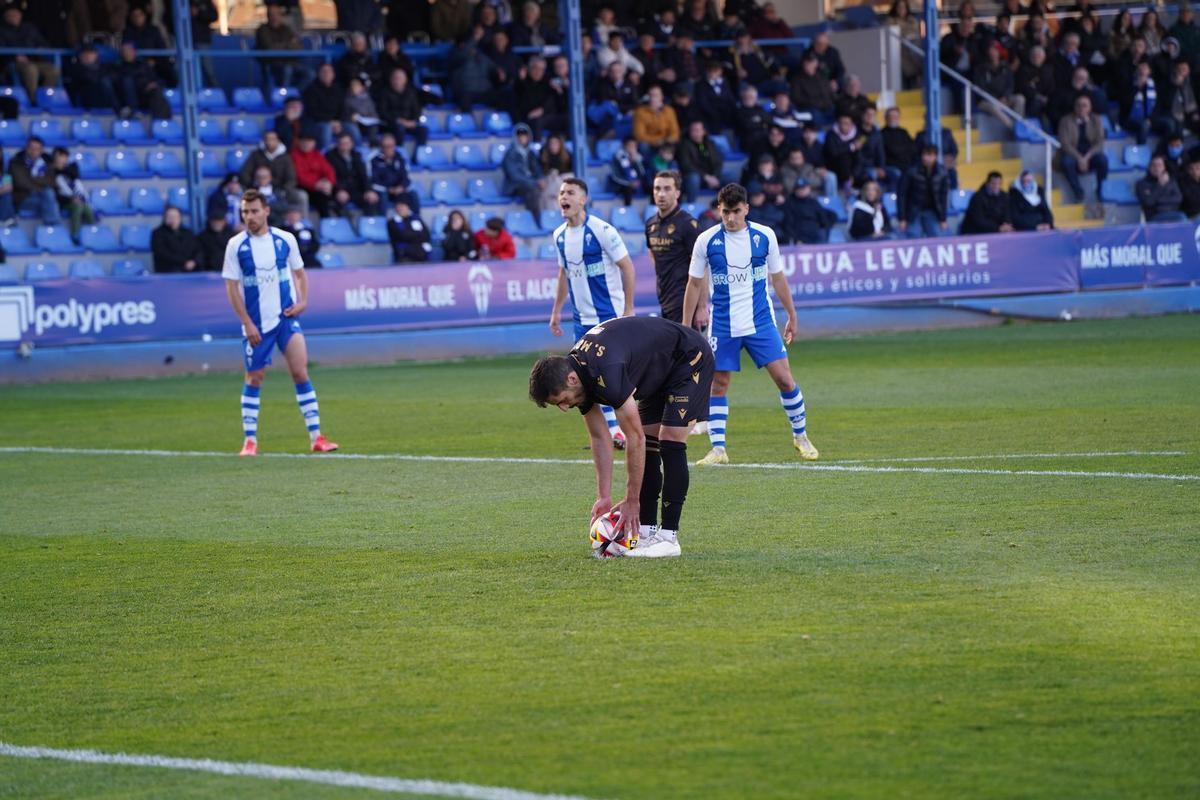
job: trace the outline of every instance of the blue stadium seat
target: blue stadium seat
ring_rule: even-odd
[[[86,118],[73,121],[71,125],[71,135],[75,142],[80,145],[97,146],[114,144],[114,140],[105,133],[100,123],[95,120]]]
[[[94,151],[83,149],[77,149],[71,153],[71,158],[79,168],[80,178],[87,180],[102,180],[109,178],[109,173],[101,165]]]
[[[161,150],[150,153],[147,164],[150,171],[159,178],[181,178],[186,176],[186,169],[178,153],[173,150]]]
[[[197,131],[200,142],[204,144],[217,145],[226,145],[232,143],[227,134],[222,120],[215,118],[205,118],[197,119]]]
[[[334,269],[345,267],[345,261],[342,255],[336,252],[320,251],[317,256],[323,268]]]
[[[830,231],[828,239],[828,243],[832,244],[837,243],[846,243],[847,239],[845,231],[842,226],[835,226]]]
[[[452,138],[453,135],[446,130],[444,117],[439,115],[431,116],[423,114],[419,119],[420,123],[428,128],[428,139],[441,140]]]
[[[471,212],[468,216],[468,220],[469,226],[473,232],[479,231],[486,226],[487,220],[498,215],[494,212],[482,211]]]
[[[60,279],[64,277],[61,270],[55,262],[35,262],[27,265],[25,269],[24,278],[26,282],[32,282],[54,280]]]
[[[8,255],[29,255],[38,253],[39,249],[30,240],[24,229],[18,226],[14,226],[6,228],[0,228],[0,245]]]
[[[130,120],[116,120],[113,124],[113,138],[121,144],[142,145],[154,144],[154,140],[146,131],[144,126],[140,120],[128,119]]]
[[[48,147],[67,145],[70,141],[70,137],[59,119],[53,117],[34,120],[29,126],[29,135],[40,137]]]
[[[510,145],[504,142],[492,144],[489,151],[489,160],[493,166],[499,168],[510,146]]]
[[[387,219],[383,216],[363,216],[358,219],[358,235],[367,242],[388,244],[390,241],[387,226]]]
[[[105,215],[126,215],[134,213],[132,208],[127,204],[119,192],[108,188],[99,188],[91,191],[91,199],[94,210]]]
[[[706,205],[699,203],[681,203],[681,208],[698,221],[706,209]]]
[[[23,148],[28,138],[28,131],[16,120],[0,120],[0,146],[11,148]]]
[[[102,264],[94,260],[87,259],[83,260],[76,260],[69,263],[68,270],[69,276],[74,279],[82,279],[101,278],[106,277],[106,272]]]
[[[216,88],[204,88],[199,91],[197,97],[197,106],[199,110],[211,113],[228,113],[234,110],[228,104],[227,99],[223,90]]]
[[[185,216],[189,216],[189,210],[190,206],[189,202],[190,198],[188,187],[186,185],[172,186],[166,193],[166,204],[180,209]]]
[[[848,217],[846,208],[841,198],[836,196],[832,198],[822,196],[817,198],[820,205],[828,210],[834,212],[838,221],[843,222],[847,221]]]
[[[888,192],[882,195],[882,205],[892,219],[894,220],[898,212],[898,198],[896,192]]]
[[[643,222],[648,222],[657,212],[657,207],[652,203],[647,203],[642,214]]]
[[[263,133],[263,128],[258,119],[251,117],[239,117],[230,121],[228,131],[228,138],[233,142],[254,144],[261,140]]]
[[[18,271],[12,265],[0,263],[0,285],[13,284],[20,282]]]
[[[339,217],[327,217],[321,219],[319,233],[321,241],[325,243],[350,245],[350,244],[363,244],[363,239],[358,236],[352,228],[348,219]]]
[[[432,199],[439,203],[448,205],[467,204],[474,202],[467,195],[458,181],[452,180],[440,179],[434,181],[431,188]]]
[[[83,114],[84,110],[73,106],[66,91],[60,88],[48,87],[37,88],[37,103],[38,107],[50,113],[58,115],[78,115]]]
[[[638,256],[646,253],[646,245],[644,236],[639,237],[630,237],[626,239],[627,251],[630,256]]]
[[[30,105],[29,99],[24,89],[18,86],[0,86],[0,97],[7,97],[17,101],[20,109],[24,112]]]
[[[501,193],[495,179],[490,177],[470,179],[467,186],[467,195],[478,202],[489,204],[506,203],[511,202],[511,198]]]
[[[1123,150],[1123,161],[1125,165],[1144,170],[1148,168],[1151,156],[1151,150],[1149,146],[1145,145],[1126,145]]]
[[[1042,137],[1037,134],[1043,130],[1043,128],[1038,118],[1026,118],[1016,123],[1014,131],[1015,138],[1020,141],[1039,143],[1044,141]]]
[[[505,216],[505,226],[513,236],[530,237],[538,237],[544,234],[531,212],[525,208],[517,211],[510,211]]]
[[[563,221],[560,209],[556,207],[542,210],[539,216],[539,225],[544,231],[551,232],[555,230]]]
[[[518,259],[528,260],[533,258],[533,253],[528,246],[522,241],[515,242],[515,257]]]
[[[1109,179],[1103,183],[1103,201],[1123,205],[1138,205],[1138,200],[1132,187],[1128,181],[1120,179]]]
[[[951,215],[965,213],[974,191],[969,189],[959,189],[949,193],[949,212]]]
[[[495,168],[490,162],[480,146],[476,144],[462,144],[454,147],[454,163],[458,166],[471,170],[494,170]]]
[[[129,203],[136,213],[146,214],[158,216],[162,214],[166,204],[165,199],[160,190],[153,186],[148,187],[142,186],[130,190]]]
[[[544,242],[539,245],[536,258],[548,260],[556,260],[559,254],[556,245],[550,242]]]
[[[266,101],[260,88],[254,87],[242,87],[233,89],[232,104],[238,112],[262,113],[274,110]]]
[[[441,148],[426,144],[418,148],[414,154],[414,166],[434,170],[439,170],[452,168],[452,166]]]
[[[119,252],[125,249],[119,242],[110,227],[106,225],[87,225],[80,228],[80,243],[82,247],[89,251],[97,253],[106,253]]]
[[[199,150],[197,154],[202,177],[209,178],[218,178],[223,177],[226,171],[222,162],[216,152],[211,151]]]
[[[441,213],[433,216],[433,222],[430,229],[431,239],[435,242],[441,242],[444,238],[444,231],[445,227],[448,223],[449,217],[449,213]]]
[[[274,109],[281,109],[289,97],[301,97],[301,93],[299,89],[295,87],[277,87],[271,91],[268,97],[268,101]]]
[[[606,165],[621,148],[622,144],[619,139],[603,139],[596,143],[596,159]]]
[[[184,135],[182,124],[179,119],[158,119],[151,122],[150,131],[153,138],[159,143],[171,145],[179,145],[183,143]]]
[[[508,137],[512,135],[513,122],[510,116],[507,112],[498,112],[494,111],[486,115],[484,121],[484,129],[489,135]]]
[[[118,278],[125,278],[140,277],[148,274],[148,269],[146,263],[140,259],[122,259],[114,262],[112,266],[112,276]]]
[[[644,234],[645,230],[645,223],[633,207],[616,207],[611,214],[612,217],[611,222],[619,231],[630,233]]]
[[[847,28],[856,29],[874,28],[878,26],[878,20],[873,6],[867,5],[863,6],[848,6],[841,10],[842,21]]]
[[[164,100],[166,100],[169,108],[174,112],[180,112],[182,109],[182,92],[178,89],[168,88],[163,91]]]
[[[83,248],[74,242],[67,227],[60,225],[39,225],[35,232],[35,244],[42,250],[57,254],[75,253],[83,252]]]
[[[225,163],[226,172],[238,173],[250,154],[249,150],[242,148],[235,148],[226,152]]]
[[[138,223],[121,225],[119,239],[126,249],[138,251],[149,251],[152,230],[150,225]]]
[[[481,138],[487,136],[486,132],[480,131],[473,115],[462,113],[455,113],[448,116],[447,121],[447,131],[458,138]]]

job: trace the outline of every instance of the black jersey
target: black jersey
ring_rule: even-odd
[[[711,378],[712,352],[706,339],[696,331],[660,317],[622,317],[603,322],[586,332],[568,355],[583,385],[586,399],[579,409],[585,414],[597,403],[620,408],[635,392],[639,404],[658,398],[673,388],[695,383],[698,395],[701,389],[706,403]],[[690,403],[691,397],[680,397],[684,401]]]
[[[647,221],[645,232],[648,247],[655,264],[658,297],[663,317],[676,322],[682,322],[682,309],[692,251],[700,230],[698,222],[678,205],[665,219],[659,211]]]

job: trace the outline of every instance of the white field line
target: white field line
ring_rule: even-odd
[[[373,790],[387,793],[481,800],[588,800],[578,796],[534,793],[515,789],[417,779],[404,779],[333,770],[322,770],[254,763],[101,752],[90,750],[17,746],[0,742],[0,756],[29,759],[48,759],[78,763],[150,767],[272,780],[285,780]]]
[[[998,460],[1050,459],[1152,456],[1180,456],[1187,455],[1187,451],[1132,451],[1107,451],[1048,453],[1030,453],[935,456],[859,459],[851,460],[834,460],[825,462],[832,464],[906,463],[960,461]]]
[[[859,464],[733,463],[716,469],[754,469],[823,472],[868,473],[899,473],[1101,478],[1178,481],[1200,481],[1200,475],[1112,471],[1055,470],[1018,470],[942,467],[916,467],[868,466]],[[450,456],[423,455],[334,453],[317,456],[295,453],[262,454],[259,458],[279,459],[396,461],[405,462],[525,464],[546,465],[588,465],[592,463],[589,459]],[[38,447],[0,447],[0,454],[36,453],[105,456],[187,457],[238,458],[237,454],[228,452]]]

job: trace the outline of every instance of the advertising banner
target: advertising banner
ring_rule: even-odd
[[[1080,281],[1082,289],[1174,285],[1200,280],[1200,225],[1185,222],[1080,230],[1078,234],[1080,238]]]

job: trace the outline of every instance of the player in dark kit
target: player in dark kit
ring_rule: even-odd
[[[646,222],[645,233],[648,248],[655,266],[658,297],[663,318],[700,329],[707,323],[707,302],[698,306],[695,322],[682,320],[682,308],[692,250],[699,231],[699,223],[678,204],[681,196],[682,180],[680,173],[674,170],[665,170],[657,173],[654,179],[652,191],[657,213]]]
[[[689,482],[686,440],[692,424],[706,419],[715,361],[708,342],[699,332],[659,317],[621,317],[601,323],[584,334],[567,356],[548,356],[535,363],[530,376],[530,398],[540,406],[555,405],[564,411],[578,407],[589,432],[598,485],[592,520],[611,511],[618,512],[620,529],[635,543],[625,555],[643,557],[668,557],[680,555],[677,533]],[[627,486],[625,500],[614,506],[611,495],[613,460],[608,428],[598,404],[611,405],[627,437],[626,456]],[[662,498],[662,526],[657,525],[660,493]]]

